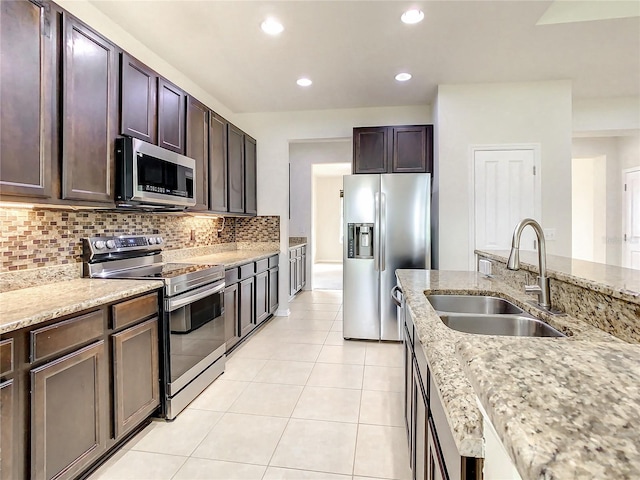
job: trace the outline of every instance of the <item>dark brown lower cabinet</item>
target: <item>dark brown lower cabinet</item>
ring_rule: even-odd
[[[427,433],[429,412],[426,394],[418,369],[414,367],[413,372],[412,392],[413,414],[413,452],[412,461],[414,477],[415,480],[425,480],[433,478],[428,475],[427,446]]]
[[[73,478],[101,455],[105,451],[109,428],[109,411],[107,370],[104,339],[79,350],[31,370],[31,479],[41,480]]]
[[[254,306],[255,284],[254,277],[247,278],[249,279],[244,280],[239,283],[239,328],[240,336],[242,337],[250,332],[255,327]]]
[[[113,344],[113,355],[115,434],[117,440],[148,417],[159,405],[160,400],[159,391],[158,322],[158,318],[154,318],[112,335]]]
[[[225,321],[225,334],[226,350],[227,352],[238,343],[240,339],[239,328],[239,293],[238,284],[225,286],[224,301],[224,307],[225,311],[224,315]]]
[[[268,271],[269,275],[269,313],[273,314],[277,311],[279,304],[279,267],[275,267]]]
[[[426,464],[427,468],[426,472],[428,480],[444,480],[449,478],[446,471],[437,443],[436,432],[433,421],[430,417],[428,423],[428,433],[425,432],[427,442],[425,450],[426,456]]]
[[[409,441],[410,460],[413,459],[413,409],[412,395],[413,375],[413,354],[409,334],[405,326],[404,328],[403,350],[404,380],[404,407],[405,425],[407,429],[408,443]]]
[[[14,409],[14,402],[15,389],[13,380],[9,380],[5,382],[0,382],[0,479],[5,480],[9,480],[15,478],[13,470],[13,452],[14,420],[16,413]]]
[[[255,276],[255,322],[257,326],[264,321],[270,315],[269,306],[269,272],[265,271]]]

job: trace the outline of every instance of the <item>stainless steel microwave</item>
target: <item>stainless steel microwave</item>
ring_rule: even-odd
[[[195,195],[195,160],[185,156],[131,137],[124,137],[116,139],[116,190],[115,199],[118,207],[127,207],[157,209],[168,209],[181,210],[196,204]]]

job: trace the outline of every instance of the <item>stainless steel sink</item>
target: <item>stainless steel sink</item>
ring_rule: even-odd
[[[436,311],[443,312],[459,313],[478,314],[521,314],[525,312],[522,309],[504,299],[488,296],[456,295],[427,295],[428,300]]]
[[[552,337],[564,337],[565,335],[543,322],[534,318],[522,315],[511,315],[507,314],[495,315],[451,314],[444,313],[440,317],[444,324],[453,329],[467,333],[490,335]]]

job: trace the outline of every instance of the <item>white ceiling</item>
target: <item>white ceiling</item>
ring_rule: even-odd
[[[159,1],[90,0],[96,7],[168,62],[236,113],[430,104],[434,100],[438,84],[572,79],[574,98],[629,96],[640,96],[640,16],[581,22],[594,14],[570,16],[564,8],[556,21],[552,10],[537,24],[550,7],[568,3],[543,0],[507,1],[424,1],[217,1],[166,0]],[[260,23],[268,16],[277,17],[286,27],[278,37],[269,37],[260,30]],[[425,20],[418,25],[404,25],[399,19],[403,10],[418,5],[425,13]],[[618,7],[611,16],[622,16],[619,11],[640,11],[640,2],[599,2],[569,2],[577,5],[610,4]],[[401,85],[393,77],[400,71],[409,71],[414,79]],[[308,88],[298,87],[294,81],[301,76],[307,76],[315,82]]]

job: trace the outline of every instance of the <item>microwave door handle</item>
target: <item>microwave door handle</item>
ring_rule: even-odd
[[[196,301],[219,292],[225,288],[224,281],[223,283],[213,288],[209,286],[202,287],[193,291],[187,295],[180,296],[176,298],[169,298],[165,300],[165,309],[170,312]]]

